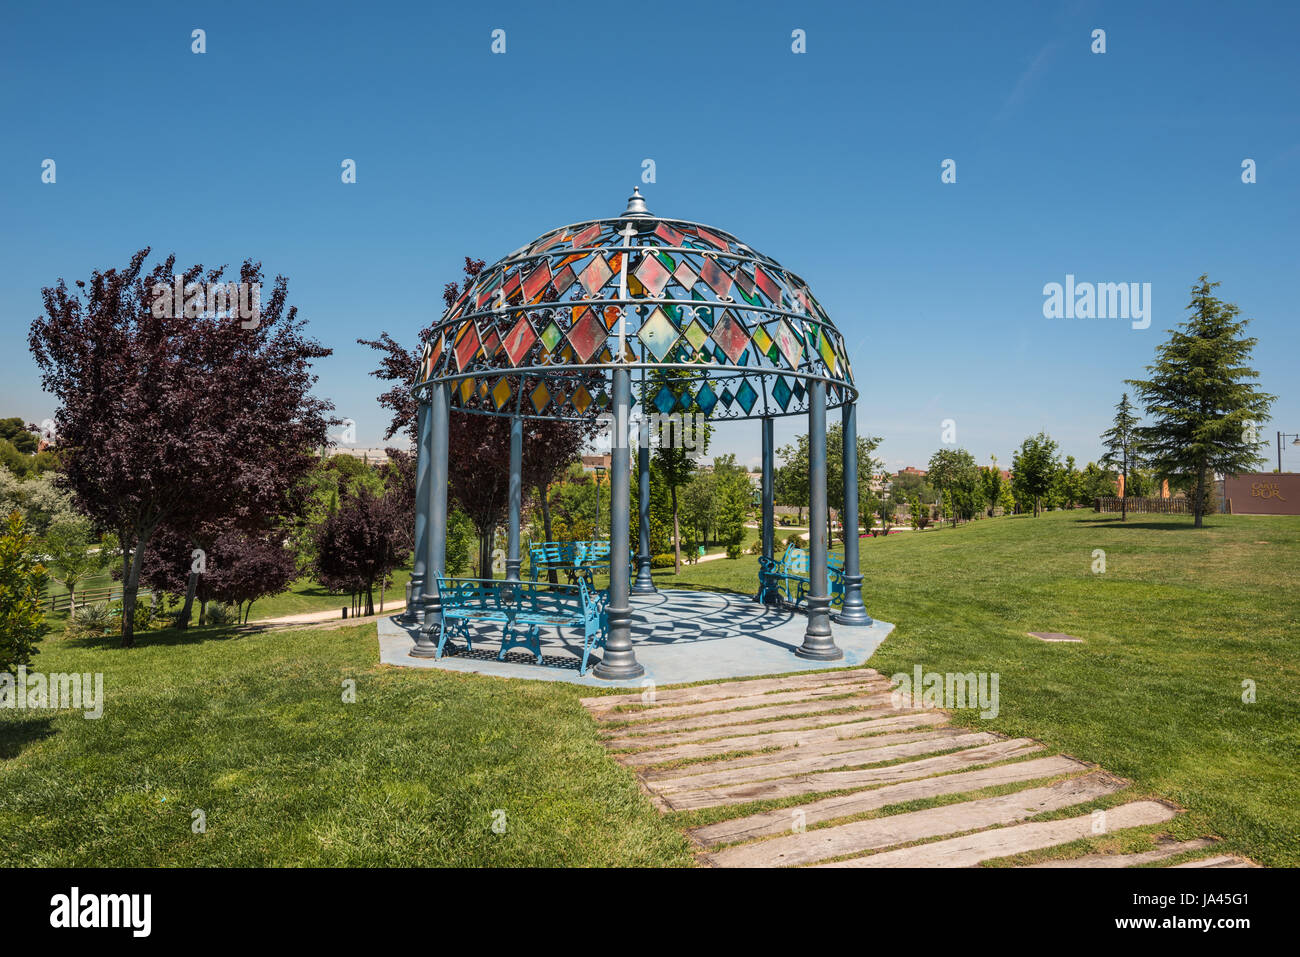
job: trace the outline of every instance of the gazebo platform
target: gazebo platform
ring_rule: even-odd
[[[596,679],[589,668],[585,678],[577,673],[581,650],[581,633],[549,630],[542,636],[543,665],[524,650],[511,650],[504,661],[495,660],[500,646],[500,627],[481,626],[476,632],[473,652],[468,652],[461,641],[440,660],[410,657],[416,629],[402,626],[394,617],[380,619],[378,626],[381,662],[386,664],[476,673],[503,677],[572,682],[595,687],[640,687],[647,679],[661,685],[791,672],[824,670],[864,664],[894,627],[879,620],[869,627],[832,626],[834,638],[845,657],[831,662],[807,660],[793,654],[802,643],[807,619],[799,612],[782,611],[755,603],[748,596],[724,592],[676,589],[645,596],[631,595],[633,614],[631,634],[636,658],[645,668],[644,676],[626,682]]]

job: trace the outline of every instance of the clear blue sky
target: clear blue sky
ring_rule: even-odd
[[[140,246],[210,265],[255,258],[290,278],[291,298],[335,356],[321,363],[319,391],[357,422],[359,445],[377,444],[387,419],[374,401],[373,358],[353,340],[385,330],[408,342],[442,308],[439,292],[466,254],[493,261],[555,225],[620,212],[646,157],[656,161],[658,182],[641,186],[653,212],[716,224],[804,275],[852,345],[863,398],[859,428],[885,437],[880,451],[891,469],[924,462],[939,444],[942,419],[956,420],[958,445],[1006,464],[1022,437],[1044,428],[1082,462],[1093,459],[1125,376],[1140,376],[1202,271],[1223,282],[1220,293],[1253,317],[1263,387],[1281,397],[1268,430],[1300,431],[1295,280],[1300,271],[1300,6],[1294,3],[699,4],[158,3],[8,4],[0,22],[0,413],[38,421],[51,413],[25,342],[44,285],[124,263]],[[1154,320],[1146,331],[1121,320],[1045,320],[1042,287],[1071,273],[1084,282],[1151,282]],[[713,449],[755,460],[758,427],[726,427]],[[340,183],[342,159],[357,161],[358,183]],[[1257,161],[1258,183],[1241,183],[1242,159]],[[206,29],[207,53],[191,54],[192,29]],[[506,29],[506,54],[489,52],[494,28]],[[944,159],[957,161],[957,184],[940,183]],[[57,183],[41,184],[43,159],[57,161]],[[1094,28],[1106,30],[1107,53],[1090,52]],[[806,30],[807,53],[791,53],[793,29]],[[787,442],[805,423],[787,418],[777,438]],[[1287,449],[1285,467],[1300,470],[1300,449]]]

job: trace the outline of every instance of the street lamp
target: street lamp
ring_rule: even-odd
[[[1286,433],[1278,431],[1277,437],[1278,472],[1282,473],[1282,447],[1286,438],[1290,437],[1294,439],[1291,445],[1300,446],[1300,433]]]
[[[600,490],[603,477],[606,470],[604,466],[598,465],[594,467],[596,479],[596,505],[595,536],[599,540],[600,530],[600,508],[601,494]]]

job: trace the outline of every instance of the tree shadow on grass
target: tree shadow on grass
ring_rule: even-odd
[[[247,626],[223,625],[219,626],[192,626],[187,629],[170,628],[158,630],[135,631],[133,648],[198,645],[212,641],[223,641],[240,638],[265,630],[261,627]],[[103,635],[85,635],[68,638],[53,636],[70,647],[79,648],[99,648],[120,650],[121,636],[117,634]]]
[[[26,717],[13,721],[0,722],[0,760],[7,760],[15,758],[29,746],[54,734],[55,730],[52,719],[48,717]]]
[[[1180,520],[1151,520],[1135,521],[1131,519],[1122,522],[1118,517],[1101,517],[1089,518],[1080,520],[1080,524],[1091,526],[1101,526],[1142,530],[1167,530],[1190,529],[1194,528],[1192,516],[1187,516]]]

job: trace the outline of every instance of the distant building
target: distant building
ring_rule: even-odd
[[[325,456],[346,455],[362,459],[365,463],[375,467],[386,465],[390,461],[386,449],[377,448],[331,447],[325,450]]]
[[[584,472],[593,472],[598,468],[608,471],[611,466],[611,454],[604,454],[602,455],[582,455],[580,458],[582,468]]]
[[[895,474],[898,476],[909,475],[915,475],[920,477],[924,477],[928,474],[926,471],[909,466]]]

